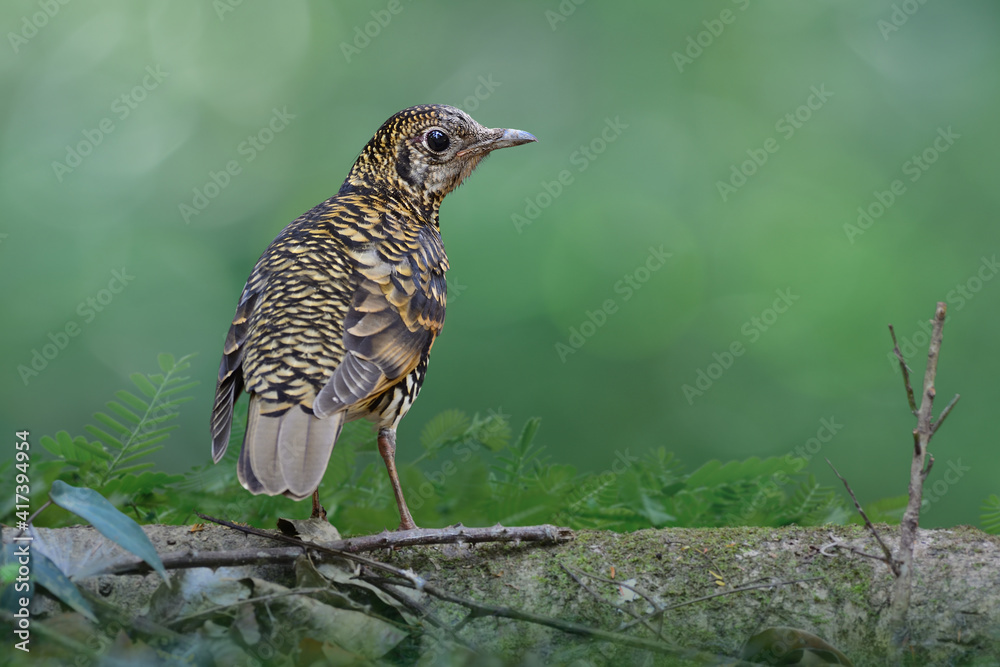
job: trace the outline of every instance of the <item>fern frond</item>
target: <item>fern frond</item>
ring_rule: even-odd
[[[993,494],[986,499],[981,507],[982,514],[980,516],[980,520],[984,531],[991,534],[1000,534],[1000,496]]]
[[[427,422],[421,433],[420,441],[426,452],[434,452],[439,450],[449,442],[464,436],[471,422],[468,416],[460,410],[454,409],[443,411]]]
[[[540,426],[540,418],[532,418],[526,421],[518,438],[514,445],[508,449],[509,454],[501,454],[497,456],[497,463],[502,464],[493,466],[495,483],[501,485],[516,485],[533,476],[537,476],[538,469],[543,466],[544,462],[542,458],[543,448],[534,444],[534,439]]]
[[[113,455],[98,484],[103,487],[109,480],[148,466],[124,465],[156,451],[151,445],[161,442],[167,437],[170,429],[158,429],[154,427],[177,417],[174,406],[184,400],[165,401],[166,396],[174,390],[190,388],[197,383],[186,382],[190,379],[179,374],[190,367],[190,355],[174,360],[172,356],[164,354],[158,357],[158,362],[163,374],[149,374],[133,373],[130,377],[133,383],[150,401],[146,402],[127,391],[116,392],[118,399],[141,411],[135,415],[138,419],[130,430],[102,412],[94,417],[122,435],[122,439],[116,438],[96,427],[88,425],[85,430],[94,435],[101,441],[117,450]],[[112,410],[112,402],[106,405]]]

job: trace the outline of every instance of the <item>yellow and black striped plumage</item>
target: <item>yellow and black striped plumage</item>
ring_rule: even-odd
[[[416,397],[424,379],[430,350],[444,323],[448,263],[439,230],[438,213],[442,198],[460,184],[491,150],[535,141],[532,135],[516,130],[486,129],[460,110],[443,104],[408,108],[389,118],[366,145],[338,193],[289,224],[261,255],[245,286],[225,342],[212,417],[213,458],[220,461],[228,445],[234,403],[244,389],[250,394],[247,428],[238,464],[239,481],[251,492],[302,499],[316,492],[343,423],[365,417],[379,427],[379,447],[387,466],[401,514],[401,529],[414,527],[400,489],[393,462],[396,427]]]

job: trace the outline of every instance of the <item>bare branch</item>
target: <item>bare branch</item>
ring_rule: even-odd
[[[917,410],[914,394],[909,377],[909,370],[907,365],[898,345],[893,325],[888,325],[894,346],[893,350],[900,364],[905,388],[907,393],[908,402],[912,413],[916,416]]]
[[[573,533],[570,529],[548,525],[509,528],[498,525],[490,528],[468,528],[458,525],[440,529],[420,529],[352,538],[326,543],[322,546],[336,552],[357,553],[406,546],[442,544],[474,544],[492,542],[559,543],[572,539]],[[227,551],[190,553],[186,552],[162,554],[161,558],[166,569],[176,569],[291,562],[303,553],[298,546],[261,549],[252,548]],[[143,574],[151,571],[150,566],[138,558],[125,557],[110,564],[95,575],[110,574]],[[241,531],[278,539],[275,533],[254,529],[247,531],[245,527],[197,513],[200,518]]]
[[[834,541],[819,548],[819,553],[828,557],[835,557],[835,554],[832,554],[827,551],[830,548],[836,548],[850,551],[860,556],[886,563],[884,555],[871,554],[851,545],[847,544],[835,537],[831,533],[830,537]]]
[[[624,645],[670,655],[691,655],[690,652],[682,651],[663,643],[590,627],[562,619],[543,616],[510,608],[484,604],[449,593],[429,584],[425,584],[422,591],[444,601],[460,605],[470,610],[469,616],[460,623],[464,625],[467,621],[486,616],[500,617],[523,621],[557,629],[564,632],[617,643]],[[415,588],[411,582],[393,580],[392,585]]]
[[[651,620],[671,610],[719,597],[721,597],[752,590],[776,587],[817,580],[823,578],[819,576],[793,580],[763,583],[759,584],[748,584],[740,587],[703,596],[682,602],[677,603],[666,607],[662,607],[644,616],[645,620]],[[638,621],[631,621],[621,626],[620,630],[624,631],[638,624]]]
[[[408,546],[443,544],[473,544],[497,542],[506,542],[559,543],[573,539],[572,529],[547,524],[522,527],[505,527],[499,524],[486,528],[465,527],[460,523],[445,528],[435,529],[417,529],[390,532],[386,530],[380,534],[346,539],[324,544],[331,549],[352,553],[398,548]],[[198,514],[200,518],[219,523],[216,519]]]
[[[426,620],[434,627],[448,634],[452,641],[470,650],[479,653],[478,649],[458,635],[455,628],[437,618],[427,607],[399,591],[393,586],[386,584],[395,584],[395,580],[385,577],[366,574],[362,572],[360,579],[376,587],[408,609],[418,620]],[[440,641],[444,641],[441,637],[435,637]]]
[[[593,579],[619,587],[625,588],[635,593],[645,599],[647,603],[655,609],[659,606],[658,602],[647,592],[633,585],[628,584],[624,582],[611,579],[579,570],[575,570],[576,573]],[[560,563],[560,566],[568,572],[570,568]]]
[[[900,646],[906,635],[906,620],[910,603],[913,569],[913,552],[917,534],[924,482],[933,464],[932,456],[925,467],[928,444],[934,432],[932,417],[934,399],[936,395],[935,381],[942,340],[947,307],[944,302],[937,302],[928,351],[928,358],[922,390],[922,400],[917,414],[917,427],[914,432],[914,453],[911,463],[911,470],[908,493],[909,500],[900,525],[900,540],[895,559],[899,573],[893,586],[890,619],[896,645]],[[943,414],[950,412],[950,407]]]
[[[315,587],[313,588],[305,588],[291,589],[277,593],[237,600],[236,602],[228,604],[210,607],[172,620],[168,625],[170,627],[180,626],[191,620],[202,616],[206,616],[226,611],[226,610],[246,604],[252,604],[295,595],[308,595],[325,592],[329,592],[327,588],[323,587]]]
[[[256,549],[252,548],[211,552],[190,552],[186,551],[161,554],[161,560],[166,570],[206,567],[211,568],[268,563],[291,563],[304,552],[300,547],[275,547],[277,548]],[[90,576],[141,574],[149,573],[153,569],[146,562],[133,557],[123,557]]]

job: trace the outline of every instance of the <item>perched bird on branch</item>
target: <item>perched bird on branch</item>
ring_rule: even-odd
[[[425,377],[430,350],[445,321],[447,260],[439,229],[439,208],[444,197],[458,186],[492,150],[537,141],[531,134],[518,130],[485,128],[459,109],[441,104],[407,108],[388,119],[364,147],[338,193],[290,223],[270,244],[256,264],[242,292],[224,346],[211,422],[213,460],[218,463],[228,446],[234,403],[245,389],[250,395],[247,426],[237,466],[240,483],[253,494],[282,495],[298,500],[313,496],[313,516],[321,514],[317,491],[336,441],[345,422],[366,417],[378,427],[378,449],[386,465],[399,510],[401,529],[416,528],[406,504],[395,468],[396,427],[416,398]]]

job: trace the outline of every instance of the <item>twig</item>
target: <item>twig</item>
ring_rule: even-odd
[[[43,511],[54,503],[50,498],[32,514],[29,518],[27,522],[29,524],[33,523],[34,519]]]
[[[615,642],[634,647],[677,656],[680,651],[662,643],[598,629],[560,619],[547,617],[506,607],[499,607],[483,604],[451,594],[439,588],[411,570],[407,570],[353,553],[338,550],[278,533],[273,533],[246,526],[242,526],[223,520],[200,515],[203,519],[227,526],[246,533],[267,537],[300,547],[334,555],[366,565],[375,570],[384,571],[397,577],[402,581],[393,581],[392,585],[410,587],[442,600],[463,606],[470,610],[473,618],[485,616],[505,617],[554,628],[568,633]]]
[[[598,575],[576,570],[578,574],[619,587],[628,589],[645,599],[647,603],[655,609],[659,605],[652,595],[636,586],[628,584],[624,582],[611,579]],[[563,569],[567,569],[565,565],[560,564]]]
[[[771,588],[822,579],[819,576],[800,579],[759,584],[750,584],[729,590],[715,593],[688,600],[664,607],[658,609],[644,616],[644,619],[650,620],[667,612],[678,608],[719,597],[728,596],[736,593],[765,588]],[[638,622],[632,621],[621,626],[619,629],[623,631],[635,626]]]
[[[573,539],[574,534],[571,529],[547,524],[522,527],[505,527],[499,524],[484,528],[465,527],[461,523],[438,529],[417,529],[391,532],[385,531],[381,534],[344,539],[326,544],[329,548],[339,551],[354,553],[411,546],[441,544],[473,544],[493,542],[518,542],[559,543]],[[200,518],[217,523],[216,519],[197,513]]]
[[[560,567],[580,586],[594,597],[598,602],[607,603],[619,610],[631,616],[638,621],[659,639],[663,639],[661,632],[656,629],[652,626],[637,612],[633,610],[626,605],[622,605],[612,601],[607,600],[578,577],[577,574],[563,563],[559,563]],[[579,573],[584,576],[590,576],[585,573]],[[654,603],[654,609],[660,606]]]
[[[937,420],[933,424],[931,430],[931,436],[933,436],[943,423],[960,398],[960,394],[956,394],[942,412]]]
[[[571,529],[547,525],[524,527],[510,527],[468,528],[460,525],[439,529],[420,529],[345,539],[323,544],[336,552],[356,553],[408,546],[440,544],[471,544],[491,542],[527,542],[544,544],[565,542],[573,538]],[[182,552],[163,554],[161,559],[166,569],[176,569],[290,562],[303,553],[300,547],[278,547],[274,548],[251,548],[225,551],[192,553]],[[110,574],[144,574],[153,570],[145,561],[129,556],[113,562],[92,576]],[[196,513],[202,519],[241,530],[245,527]],[[255,530],[254,534],[274,538],[274,533]]]
[[[679,655],[683,652],[663,643],[590,627],[562,619],[547,617],[507,607],[502,607],[484,604],[454,595],[429,584],[425,584],[422,591],[444,601],[460,605],[470,610],[470,615],[460,623],[464,625],[469,620],[488,616],[508,618],[550,627],[568,633],[608,641],[670,655]],[[392,581],[394,586],[414,587],[410,581]]]
[[[898,345],[893,325],[889,324],[889,329],[893,343],[893,351],[899,361],[903,379],[911,411],[915,416],[917,413],[917,407],[915,401],[914,393],[909,378],[909,370],[907,365]]]
[[[876,558],[883,561],[889,568],[893,575],[899,577],[899,565],[893,557],[891,551],[884,542],[860,504],[852,490],[847,480],[842,476],[829,459],[826,459],[827,462],[844,485],[854,504],[858,512],[864,520],[866,527],[876,540],[883,551],[884,557],[873,556],[870,554],[859,552],[863,555]]]
[[[833,541],[818,548],[819,553],[824,556],[834,558],[835,554],[828,553],[827,549],[831,548],[835,548],[847,550],[857,555],[885,563],[885,557],[882,555],[872,554],[851,545],[846,544],[831,534],[829,536]]]
[[[184,551],[161,554],[161,560],[166,570],[205,567],[210,568],[267,563],[279,563],[292,562],[302,554],[303,550],[298,547],[278,547],[274,548],[252,548],[211,552],[193,552]],[[88,576],[140,574],[152,572],[152,567],[143,561],[132,557],[124,557]]]
[[[53,504],[53,500],[49,499],[39,507],[36,511],[31,514],[25,523],[25,528],[22,528],[15,534],[14,539],[22,537],[28,528],[32,526],[34,520],[40,513]]]
[[[447,633],[454,642],[474,652],[480,653],[476,647],[458,635],[452,626],[437,618],[429,609],[409,596],[402,594],[394,587],[386,584],[395,584],[395,580],[380,576],[368,575],[361,572],[360,579],[376,587],[408,609],[418,620],[426,620],[433,626]],[[439,636],[437,641],[443,641]]]

